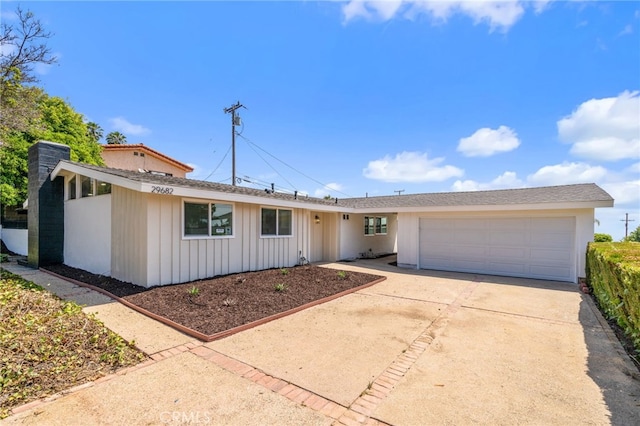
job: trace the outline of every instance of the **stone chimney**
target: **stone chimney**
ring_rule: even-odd
[[[63,263],[64,223],[64,178],[60,176],[51,181],[50,174],[61,159],[70,160],[70,148],[66,145],[44,141],[39,141],[30,147],[28,153],[28,264],[36,268],[47,265]]]

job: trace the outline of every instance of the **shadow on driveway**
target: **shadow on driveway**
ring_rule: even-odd
[[[623,426],[635,424],[640,424],[640,373],[627,354],[608,324],[599,311],[592,299],[587,295],[583,295],[579,315],[579,321],[582,326],[588,354],[587,363],[588,375],[600,388],[605,402],[611,414],[611,424]],[[629,386],[630,382],[636,386]]]

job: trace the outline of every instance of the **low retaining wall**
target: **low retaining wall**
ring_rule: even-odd
[[[9,229],[0,227],[0,238],[8,249],[13,252],[20,255],[27,256],[28,254],[28,229]]]

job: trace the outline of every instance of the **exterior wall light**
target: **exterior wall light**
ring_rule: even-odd
[[[318,224],[320,223],[320,217],[317,215],[315,215],[315,223]]]

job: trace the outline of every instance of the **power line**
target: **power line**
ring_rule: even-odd
[[[247,143],[247,144],[256,154],[257,155],[279,176],[288,183],[291,187],[291,188],[295,190],[295,186],[290,182],[282,175],[265,159],[260,155],[252,145],[252,144]],[[237,135],[246,140],[241,134]]]
[[[255,178],[246,175],[241,179],[244,181],[251,184],[262,186],[262,187],[267,186],[267,187],[272,186],[280,192],[285,193],[289,193],[293,194],[297,192],[301,196],[307,194],[296,190],[295,189],[291,190],[287,188],[276,185],[274,183],[268,182]]]
[[[273,158],[289,168],[310,180],[320,185],[325,189],[339,193],[348,197],[352,197],[351,195],[347,194],[329,186],[307,175],[286,163],[265,150],[247,138],[241,135],[237,135],[243,139],[250,144],[254,146]]]
[[[205,181],[215,173],[221,165],[222,163],[226,158],[232,146],[230,145],[220,162],[218,164],[208,176],[204,179],[203,180]]]

